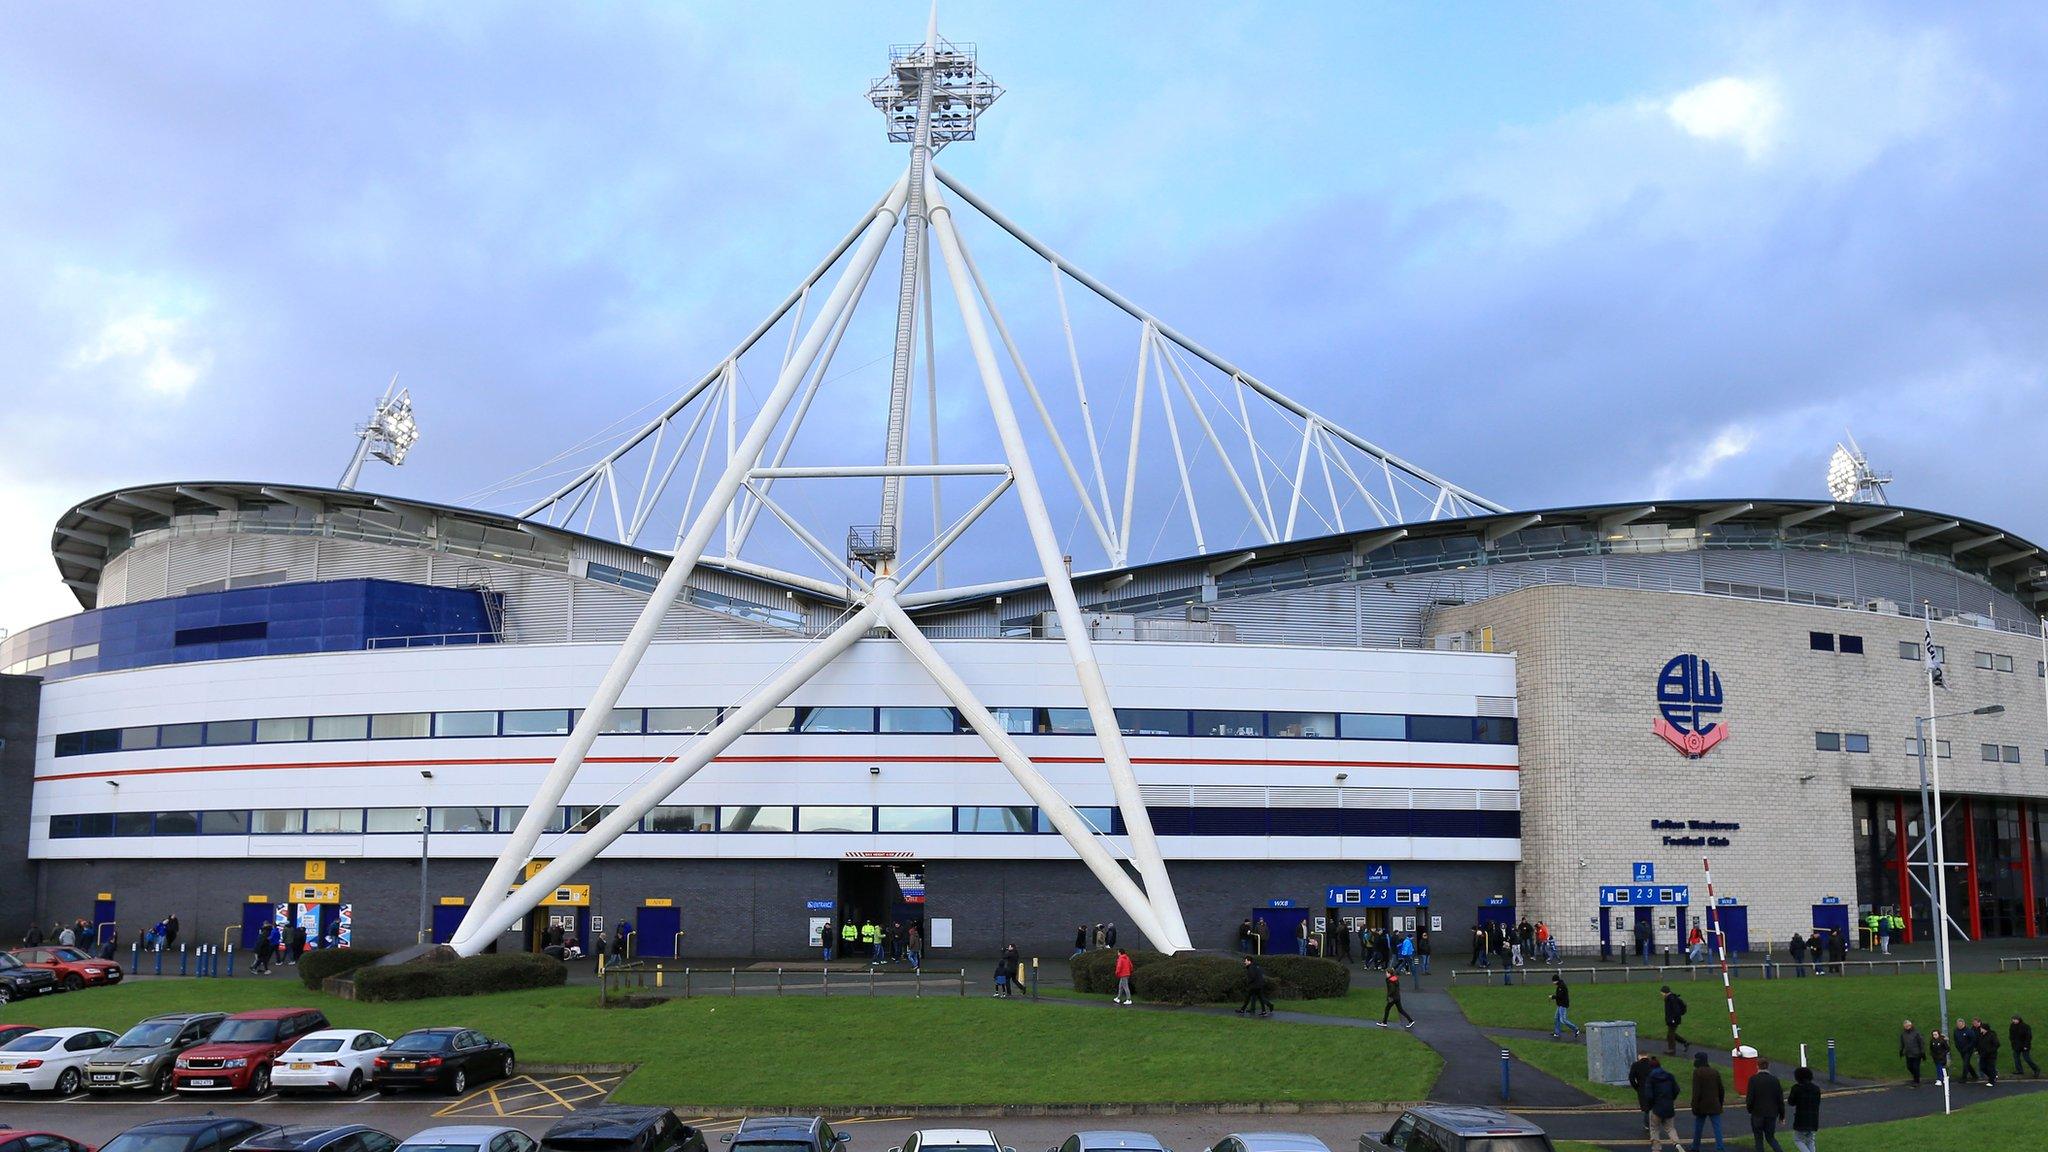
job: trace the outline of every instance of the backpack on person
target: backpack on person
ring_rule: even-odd
[[[1674,992],[1671,997],[1673,1016],[1681,1021],[1687,1013],[1688,1007],[1682,996]]]

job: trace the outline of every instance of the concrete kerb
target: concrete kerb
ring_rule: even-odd
[[[669,1106],[679,1114],[729,1117],[799,1115],[827,1115],[888,1116],[906,1118],[950,1118],[973,1117],[1012,1118],[1059,1117],[1212,1115],[1376,1115],[1397,1113],[1429,1102],[1372,1102],[1313,1101],[1309,1102],[1154,1103],[976,1104],[907,1106],[880,1104],[830,1104],[753,1105],[740,1108],[691,1104]]]

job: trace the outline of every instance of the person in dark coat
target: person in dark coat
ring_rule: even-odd
[[[1756,1152],[1761,1152],[1767,1142],[1774,1152],[1784,1152],[1775,1135],[1777,1128],[1786,1118],[1786,1104],[1783,1086],[1776,1076],[1768,1071],[1769,1059],[1758,1059],[1758,1069],[1749,1082],[1745,1103],[1746,1110],[1749,1116]]]
[[[1106,948],[1114,950],[1117,945],[1117,926],[1112,922],[1105,925],[1104,936],[1104,944]]]
[[[1933,1062],[1936,1084],[1943,1083],[1947,1078],[1949,1061],[1951,1053],[1951,1044],[1940,1030],[1936,1028],[1929,1037],[1928,1046],[1929,1057]]]
[[[1404,1028],[1412,1031],[1416,1022],[1401,1003],[1400,978],[1398,971],[1389,968],[1384,978],[1385,1002],[1382,1019],[1377,1025],[1382,1028],[1386,1028],[1391,1015],[1397,1011],[1405,1022]]]
[[[1241,922],[1236,935],[1237,948],[1240,953],[1250,953],[1253,949],[1254,936],[1251,918],[1246,918]]]
[[[1921,1066],[1926,1053],[1925,1037],[1916,1029],[1911,1020],[1907,1020],[1903,1022],[1899,1045],[1899,1055],[1904,1059],[1911,1077],[1911,1086],[1917,1088],[1921,1083]]]
[[[1996,1087],[1997,1057],[2001,1042],[1995,1029],[1985,1026],[1980,1017],[1972,1021],[1972,1030],[1976,1034],[1978,1061],[1987,1087]]]
[[[1078,957],[1086,952],[1089,938],[1088,929],[1085,924],[1077,927],[1074,943],[1073,957]],[[1240,946],[1242,951],[1242,943],[1245,929],[1240,929]]]
[[[1669,1143],[1673,1152],[1679,1152],[1680,1142],[1675,1126],[1676,1103],[1680,1088],[1677,1080],[1670,1071],[1658,1064],[1652,1068],[1648,1080],[1650,1123],[1650,1152],[1660,1152],[1665,1142]]]
[[[1725,1107],[1725,1085],[1719,1070],[1710,1064],[1708,1054],[1703,1051],[1695,1054],[1689,1106],[1694,1118],[1694,1130],[1690,1146],[1691,1152],[1700,1152],[1703,1128],[1710,1125],[1715,1139],[1715,1152],[1725,1152],[1722,1119]]]
[[[23,938],[23,944],[28,947],[39,947],[43,942],[45,937],[39,925],[32,920]]]
[[[177,914],[173,911],[164,922],[164,931],[162,942],[164,950],[169,951],[174,947],[180,931],[180,922]]]
[[[291,930],[286,961],[287,965],[295,966],[298,960],[303,954],[306,949],[309,934],[303,925],[294,925]]]
[[[260,973],[268,973],[278,944],[277,930],[274,923],[269,923],[259,927],[256,947],[257,959],[252,971]]]
[[[1247,991],[1243,1004],[1236,1010],[1237,1014],[1251,1014],[1257,1016],[1269,1016],[1274,1008],[1267,994],[1268,981],[1264,969],[1251,957],[1246,957],[1243,962]]]
[[[1628,1074],[1628,1084],[1636,1093],[1645,1132],[1651,1127],[1650,1112],[1649,1078],[1659,1063],[1649,1053],[1639,1053],[1637,1060],[1630,1067]]]
[[[1677,1055],[1681,1044],[1688,1053],[1692,1046],[1689,1040],[1683,1037],[1678,1031],[1687,1010],[1684,1000],[1667,985],[1661,987],[1663,1015],[1666,1031],[1667,1054]]]
[[[1790,1092],[1787,1101],[1791,1109],[1795,1144],[1800,1152],[1816,1152],[1816,1141],[1822,1092],[1815,1082],[1812,1068],[1801,1067],[1795,1071],[1795,1083]]]
[[[1977,1031],[1961,1018],[1956,1018],[1951,1036],[1960,1068],[1959,1079],[1966,1084],[1976,1079],[1976,1056],[1978,1045]]]
[[[1789,943],[1789,952],[1796,977],[1801,978],[1806,976],[1805,964],[1808,947],[1806,939],[1796,931],[1792,936]]]
[[[2012,1017],[2008,1032],[2008,1040],[2012,1052],[2013,1074],[2017,1076],[2028,1069],[2036,1079],[2041,1076],[2041,1069],[2031,1055],[2033,1036],[2031,1026],[2017,1014]]]

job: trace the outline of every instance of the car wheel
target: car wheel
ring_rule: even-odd
[[[173,1071],[168,1067],[158,1074],[154,1083],[154,1090],[159,1094],[169,1094],[173,1088]]]
[[[75,974],[70,974],[63,978],[63,990],[68,991],[81,990],[84,986],[83,978]]]
[[[362,1091],[364,1084],[364,1078],[361,1071],[358,1069],[351,1072],[345,1090],[348,1095],[357,1095]]]
[[[61,1072],[56,1082],[55,1089],[59,1096],[69,1096],[78,1092],[82,1081],[81,1075],[76,1068],[67,1068]]]
[[[450,1076],[448,1083],[450,1094],[459,1096],[465,1092],[467,1084],[466,1072],[458,1067]]]
[[[256,1096],[265,1095],[271,1088],[271,1076],[267,1066],[257,1068],[252,1074],[250,1081],[250,1094]]]
[[[10,985],[4,984],[0,984],[0,1005],[5,1005],[11,1001],[12,997],[12,989]]]
[[[509,1079],[513,1076],[515,1067],[515,1060],[513,1055],[509,1053],[503,1059],[501,1071],[501,1078]]]

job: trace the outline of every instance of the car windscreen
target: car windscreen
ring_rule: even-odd
[[[395,1152],[480,1152],[480,1146],[475,1144],[431,1143],[405,1143],[399,1145]]]
[[[267,1043],[276,1041],[280,1022],[273,1019],[231,1019],[223,1022],[208,1039],[212,1043]]]
[[[541,1148],[563,1152],[618,1152],[636,1147],[639,1143],[634,1136],[565,1135],[547,1138],[541,1142]]]
[[[0,1049],[7,1052],[34,1052],[51,1050],[60,1043],[63,1037],[52,1035],[29,1034],[10,1042]]]
[[[1551,1152],[1552,1146],[1545,1137],[1537,1135],[1516,1135],[1512,1136],[1480,1136],[1466,1137],[1463,1142],[1464,1152]]]
[[[815,1144],[807,1141],[771,1140],[736,1140],[731,1147],[736,1151],[743,1149],[747,1152],[816,1152]]]
[[[391,1043],[387,1051],[391,1053],[418,1052],[435,1052],[447,1049],[451,1045],[452,1035],[444,1033],[416,1033],[399,1037]]]
[[[993,1145],[958,1145],[920,1144],[918,1152],[999,1152]]]
[[[21,961],[10,954],[4,953],[0,953],[0,970],[8,970],[23,967]]]
[[[117,1039],[114,1048],[147,1048],[170,1044],[176,1039],[184,1026],[184,1021],[145,1021],[130,1028]]]
[[[79,949],[61,947],[50,950],[52,957],[65,962],[83,962],[94,958]]]
[[[290,1054],[307,1054],[330,1053],[338,1051],[343,1047],[345,1041],[339,1038],[324,1037],[303,1039],[290,1048]]]
[[[102,1147],[102,1152],[185,1152],[191,1139],[190,1135],[166,1133],[131,1133],[119,1135]]]

